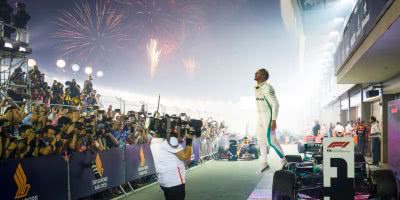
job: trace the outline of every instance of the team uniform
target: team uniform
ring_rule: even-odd
[[[271,128],[272,120],[276,120],[278,115],[279,108],[279,104],[274,90],[272,86],[265,81],[259,85],[255,86],[255,91],[258,117],[257,118],[257,136],[261,154],[260,158],[263,165],[267,165],[267,146],[273,149],[278,155],[283,160],[285,156],[281,147],[276,138],[276,133]]]
[[[184,161],[179,160],[175,154],[180,151],[185,150],[180,144],[175,148],[169,145],[167,141],[163,141],[160,145],[157,153],[156,171],[158,175],[158,181],[161,187],[164,192],[165,198],[167,200],[183,200],[185,197],[185,180],[186,174]]]

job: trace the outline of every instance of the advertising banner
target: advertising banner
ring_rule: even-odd
[[[355,172],[354,161],[355,157],[354,150],[354,143],[352,137],[334,137],[332,138],[325,138],[323,141],[323,176],[324,196],[324,200],[347,200],[354,199],[355,192],[354,189],[354,182]]]
[[[104,190],[118,186],[125,183],[125,175],[124,152],[118,148],[115,148],[101,152],[93,152],[77,153],[73,153],[70,160],[70,179],[71,199],[75,200]],[[97,178],[94,171],[98,172]]]
[[[44,200],[53,200],[55,199],[64,200],[68,199],[68,182],[67,163],[62,156],[45,156],[47,157],[30,158],[19,160],[14,160],[0,161],[0,189],[0,199]]]
[[[400,180],[400,125],[400,99],[396,100],[395,100],[388,102],[388,166],[390,170],[391,170],[397,175],[397,179]]]
[[[132,145],[126,146],[125,153],[125,171],[126,169],[125,178],[126,182],[138,179],[142,177],[156,173],[155,168],[152,152],[150,148],[150,145],[146,144],[141,144],[143,145]]]

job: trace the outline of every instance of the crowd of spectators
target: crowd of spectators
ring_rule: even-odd
[[[375,122],[375,132],[380,132],[379,122],[375,120],[368,123],[362,120],[355,121],[349,121],[344,125],[338,121],[335,125],[332,123],[328,126],[324,123],[321,127],[318,121],[316,121],[312,129],[315,136],[332,137],[352,137],[356,146],[356,150],[363,155],[371,154],[371,149],[368,144],[371,140],[371,129]],[[371,117],[371,119],[375,119],[375,117]]]
[[[25,112],[24,105],[20,108],[14,105],[7,105],[13,100],[6,98],[1,103],[1,107],[6,109],[4,114],[0,116],[0,151],[1,159],[18,159],[59,154],[66,156],[73,152],[96,151],[101,151],[116,147],[124,148],[126,144],[133,144],[150,142],[147,133],[144,129],[144,116],[137,113],[132,113],[130,117],[117,113],[119,112],[111,111],[106,112],[95,107],[93,109],[81,110],[69,107],[56,106],[48,107],[44,104],[32,106],[32,108],[29,112]]]
[[[100,151],[115,147],[124,148],[126,144],[134,144],[150,142],[151,135],[144,128],[146,113],[130,111],[126,116],[118,109],[113,110],[111,105],[106,111],[99,103],[100,95],[94,90],[91,77],[86,81],[82,90],[75,80],[68,81],[64,84],[55,80],[51,87],[44,81],[44,75],[36,66],[27,73],[31,82],[32,93],[27,95],[26,89],[20,91],[18,87],[10,87],[8,91],[9,97],[2,99],[0,106],[3,112],[0,116],[0,159],[18,159],[58,154],[66,156],[73,152]],[[27,77],[20,68],[16,68],[10,77],[10,81],[15,85],[23,84]],[[26,102],[33,102],[29,106]]]
[[[3,97],[0,103],[0,160],[33,158],[43,156],[60,155],[67,159],[75,152],[98,152],[113,148],[123,149],[128,145],[150,143],[157,134],[146,129],[146,121],[150,114],[146,111],[144,106],[138,111],[129,111],[125,114],[119,109],[115,109],[110,105],[106,107],[100,103],[100,96],[94,88],[91,76],[85,81],[83,88],[74,80],[68,81],[64,84],[54,79],[51,87],[45,80],[45,75],[35,66],[25,74],[21,68],[15,69],[9,78],[9,87],[5,88],[9,97]],[[225,128],[224,122],[220,123],[210,118],[203,121],[200,150],[203,154],[208,154],[215,149],[216,139]],[[107,199],[121,195],[122,191],[117,187],[93,195],[90,199]],[[133,188],[138,188],[157,180],[154,175],[150,175],[130,182]],[[31,91],[27,90],[23,85],[30,85]]]
[[[25,89],[20,91],[18,87],[8,89],[9,97],[2,99],[0,106],[3,112],[0,116],[0,159],[16,159],[52,155],[60,155],[67,156],[74,152],[101,151],[116,147],[124,149],[126,145],[135,144],[151,143],[152,133],[144,128],[148,114],[143,108],[138,112],[130,111],[126,114],[121,113],[120,109],[113,109],[111,105],[106,109],[100,103],[100,96],[93,87],[91,76],[84,83],[83,89],[75,80],[65,82],[65,85],[55,80],[50,88],[44,78],[44,74],[40,72],[38,67],[34,66],[28,73],[24,73],[20,68],[15,69],[9,80],[15,85],[23,84],[23,81],[29,80],[31,84],[31,94],[27,94]],[[202,141],[208,142],[214,139],[224,127],[223,123],[219,123],[210,118],[203,121]]]

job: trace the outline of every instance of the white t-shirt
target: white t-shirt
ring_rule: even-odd
[[[371,127],[371,137],[380,137],[380,133],[381,133],[379,125],[377,122],[374,122]]]
[[[352,134],[353,129],[351,125],[352,124],[347,124],[346,129],[346,133],[350,134],[351,132]]]
[[[175,148],[169,145],[166,140],[160,144],[160,148],[157,157],[156,171],[158,174],[158,181],[162,187],[172,187],[186,183],[185,182],[185,177],[186,175],[184,162],[180,160],[175,154],[183,149],[182,144]]]

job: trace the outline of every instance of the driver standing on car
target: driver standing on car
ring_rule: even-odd
[[[276,120],[278,116],[279,104],[274,89],[267,81],[269,78],[269,74],[266,69],[262,68],[257,71],[254,80],[258,83],[255,87],[255,91],[257,108],[257,136],[258,138],[261,156],[261,173],[269,169],[270,167],[267,161],[267,145],[274,149],[277,154],[281,159],[283,165],[287,162],[283,151],[276,137]]]

